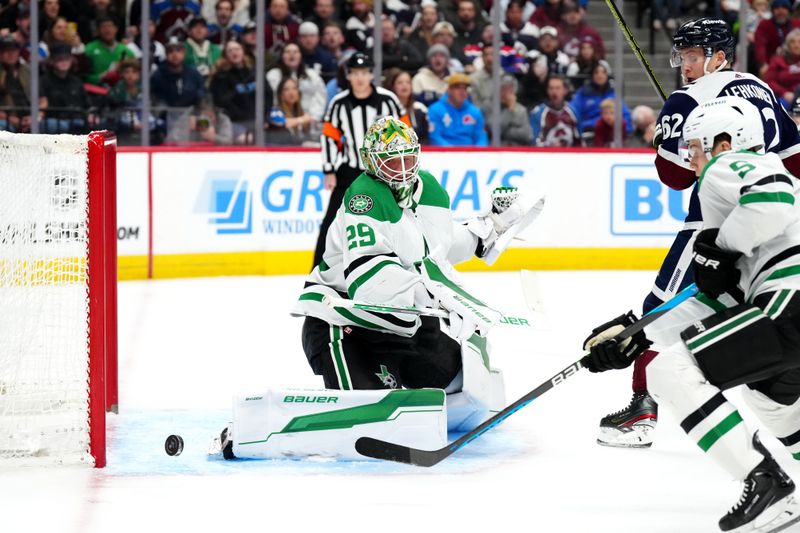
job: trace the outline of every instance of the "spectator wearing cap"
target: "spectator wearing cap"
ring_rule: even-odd
[[[299,30],[299,20],[291,14],[289,10],[289,4],[287,0],[270,0],[268,11],[266,15],[265,34],[265,47],[275,53],[279,47],[289,43],[296,43]]]
[[[570,104],[579,122],[579,126],[584,140],[591,140],[596,126],[601,117],[601,102],[608,99],[614,100],[615,90],[611,81],[611,70],[606,60],[600,60],[593,70],[591,79],[577,90]],[[623,117],[629,134],[631,126],[630,111],[623,101]]]
[[[538,48],[527,53],[526,60],[529,64],[529,70],[522,78],[522,103],[528,107],[536,105],[544,99],[546,91],[546,79],[553,74],[565,75],[570,63],[569,57],[559,49],[558,31],[555,27],[547,26],[540,29]]]
[[[372,0],[351,0],[351,11],[352,15],[347,20],[345,24],[345,38],[348,45],[359,51],[364,51],[371,50],[374,44],[373,31],[376,23],[373,11],[373,4]]]
[[[507,5],[505,19],[500,25],[502,40],[506,43],[513,45],[519,44],[527,51],[537,48],[539,29],[529,21],[524,19],[525,0],[510,0]]]
[[[229,40],[238,39],[244,28],[233,19],[235,5],[233,0],[218,0],[215,5],[214,19],[209,19],[208,32],[208,39],[213,43],[220,46],[229,41]],[[211,2],[203,5],[205,11],[205,6]]]
[[[392,68],[397,68],[408,71],[416,71],[425,64],[423,57],[408,41],[398,35],[396,26],[394,21],[391,17],[384,15],[381,20],[382,38],[383,66],[384,70]]]
[[[435,44],[428,49],[427,58],[428,62],[427,66],[422,67],[412,79],[412,89],[416,99],[429,107],[433,103],[440,99],[443,94],[447,91],[448,85],[446,80],[450,72],[448,65],[450,57],[450,52],[443,44]]]
[[[446,94],[429,107],[429,137],[432,145],[441,146],[487,146],[488,142],[483,115],[478,107],[470,102],[468,96],[469,76],[463,73],[453,73],[447,79],[448,88]]]
[[[74,134],[85,133],[87,126],[94,126],[97,118],[92,114],[86,115],[90,106],[83,82],[79,77],[71,73],[74,61],[70,45],[60,44],[53,47],[51,51],[46,71],[43,76],[41,83],[40,108],[44,113],[43,132],[53,134],[70,133]]]
[[[518,82],[511,74],[504,74],[500,81],[500,144],[504,146],[529,146],[532,142],[532,132],[528,112],[517,100]],[[487,125],[492,123],[493,117],[491,102],[485,105],[481,109]]]
[[[315,71],[321,76],[324,82],[328,81],[336,75],[337,68],[337,64],[332,54],[325,49],[320,43],[319,29],[315,23],[307,21],[300,24],[298,42],[302,55],[302,60],[306,67]]]
[[[434,26],[433,35],[433,45],[440,44],[446,47],[450,51],[455,49],[455,31],[453,25],[446,21],[441,21]],[[464,66],[462,61],[458,56],[454,57],[451,53],[448,63],[448,67],[451,71],[460,72],[464,71]],[[463,49],[459,51],[457,49],[455,53],[460,53],[462,57],[464,53]]]
[[[245,144],[252,143],[253,139],[256,104],[256,80],[253,60],[245,54],[243,46],[235,40],[226,42],[222,55],[215,68],[210,81],[210,91],[214,106],[226,113],[233,123],[233,135],[235,144]],[[269,109],[273,101],[273,95],[270,85],[266,84],[264,88],[265,109]]]
[[[156,27],[155,38],[166,45],[170,38],[175,37],[181,39],[185,38],[187,26],[190,20],[195,17],[200,15],[200,5],[196,2],[192,0],[165,0],[153,4],[151,11],[151,17],[156,23]]]
[[[560,44],[560,49],[564,52],[571,58],[575,58],[579,55],[580,45],[582,41],[585,37],[590,37],[594,40],[596,55],[602,60],[605,56],[605,51],[603,41],[598,31],[584,20],[584,11],[575,0],[564,0],[561,9],[561,20],[558,28]]]
[[[582,145],[582,141],[577,118],[567,103],[566,99],[570,91],[569,83],[565,77],[558,75],[551,75],[547,81],[547,98],[544,102],[533,109],[530,114],[530,121],[533,138],[533,142],[536,146],[549,147],[578,147]]]
[[[186,64],[191,67],[195,68],[206,80],[209,76],[212,68],[216,63],[221,55],[221,51],[219,46],[210,42],[208,38],[208,28],[207,21],[202,17],[195,17],[189,22],[187,36],[184,46],[186,51]]]
[[[7,110],[0,112],[0,128],[10,131],[23,133],[30,132],[31,121],[29,96],[30,92],[30,70],[28,66],[20,61],[20,49],[12,35],[5,35],[0,37],[0,96],[0,105]]]
[[[412,30],[408,38],[409,42],[424,56],[429,48],[433,43],[433,30],[435,26],[440,20],[440,16],[436,2],[432,0],[423,0],[420,7],[420,14],[419,14],[416,27]]]
[[[86,0],[88,9],[82,9],[77,15],[77,33],[82,41],[87,42],[91,41],[98,33],[97,21],[103,19],[110,18],[114,20],[118,29],[117,39],[123,38],[121,29],[124,28],[125,18],[118,9],[118,3],[112,3],[112,0]],[[77,54],[73,44],[73,55]]]
[[[302,60],[302,55],[299,45],[292,43],[287,43],[280,54],[277,66],[267,72],[266,78],[274,94],[276,94],[279,83],[284,78],[291,77],[298,80],[303,108],[317,120],[322,120],[327,102],[327,95],[325,85],[320,76],[315,70],[306,67]]]
[[[142,107],[141,66],[137,59],[125,59],[119,64],[118,69],[120,79],[109,92],[109,101],[114,111],[112,121],[114,130],[121,144],[136,144],[142,127],[141,111]]]
[[[593,147],[620,147],[615,144],[614,139],[614,133],[616,117],[615,109],[616,107],[614,99],[606,98],[600,104],[600,117],[594,126]],[[625,143],[629,131],[629,122],[624,120],[622,129],[623,143]]]
[[[561,5],[564,0],[546,0],[542,3],[536,4],[536,8],[529,20],[533,24],[539,28],[550,26],[557,27],[561,21]]]
[[[759,76],[763,78],[769,65],[770,58],[778,52],[784,41],[785,36],[794,29],[800,27],[800,19],[790,17],[791,4],[790,0],[773,0],[771,5],[772,15],[770,19],[763,20],[758,24],[755,34],[755,50],[756,62],[759,66]]]
[[[591,72],[600,59],[597,55],[594,38],[587,35],[582,38],[579,49],[578,55],[568,66],[566,73],[573,87],[581,87],[591,76]]]
[[[642,148],[652,148],[655,134],[656,120],[656,115],[653,109],[645,105],[639,105],[632,110],[631,114],[633,125],[633,132],[631,136],[626,139],[625,147]]]
[[[428,109],[424,104],[415,100],[412,89],[412,79],[410,73],[397,68],[393,68],[385,71],[384,87],[395,94],[401,105],[402,109],[408,116],[412,126],[417,133],[420,143],[423,144],[428,144],[428,129],[429,129],[427,117]]]
[[[316,0],[314,3],[313,13],[305,19],[312,22],[319,28],[324,28],[326,24],[333,22],[336,23],[338,20],[336,9],[333,0]]]
[[[199,103],[205,97],[205,81],[198,71],[194,68],[185,64],[186,51],[181,41],[174,37],[166,45],[166,60],[158,68],[151,78],[151,85],[152,95],[159,105],[176,108],[189,108]]]
[[[782,49],[782,53],[774,55],[770,60],[764,79],[772,89],[776,96],[783,101],[785,107],[789,107],[794,98],[794,94],[800,84],[800,29],[793,29],[786,37]]]
[[[98,38],[87,44],[85,48],[85,54],[89,61],[89,71],[86,78],[89,83],[100,84],[104,77],[115,71],[117,64],[125,58],[134,56],[134,51],[130,49],[124,44],[117,41],[117,26],[113,19],[108,18],[97,21],[98,33]],[[112,83],[117,79],[113,78]]]

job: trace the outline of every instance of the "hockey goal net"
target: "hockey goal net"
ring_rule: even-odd
[[[85,463],[105,467],[105,411],[117,409],[116,329],[116,208],[115,175],[116,139],[103,131],[85,136],[12,134],[0,131],[0,322],[0,464]]]

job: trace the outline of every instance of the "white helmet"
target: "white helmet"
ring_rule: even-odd
[[[714,145],[714,139],[719,135],[725,133],[731,137],[731,146],[734,151],[743,150],[761,150],[764,145],[764,135],[761,114],[754,104],[740,97],[727,96],[716,98],[696,107],[689,115],[683,128],[683,141],[688,144],[692,140],[700,140],[704,152],[711,152]]]

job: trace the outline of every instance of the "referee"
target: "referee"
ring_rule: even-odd
[[[345,191],[364,169],[358,154],[365,133],[371,123],[378,117],[392,115],[410,125],[409,119],[393,92],[374,86],[372,72],[374,65],[371,58],[364,53],[356,52],[347,61],[347,78],[350,88],[339,92],[331,101],[324,119],[321,139],[325,188],[332,191],[329,203],[321,225],[314,256],[314,267],[321,262],[325,246],[327,231],[342,201]]]

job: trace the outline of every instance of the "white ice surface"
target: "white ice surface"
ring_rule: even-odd
[[[321,379],[312,375],[300,347],[301,321],[286,314],[302,286],[302,276],[126,282],[120,285],[120,415],[110,415],[109,468],[0,468],[0,532],[114,533],[279,531],[480,532],[717,532],[716,521],[739,497],[740,486],[710,462],[664,409],[661,413],[652,450],[606,449],[595,444],[598,418],[625,405],[630,397],[630,370],[594,375],[582,371],[436,467],[425,469],[391,463],[208,460],[206,453],[210,440],[228,421],[231,394],[274,386],[321,387]],[[653,279],[652,272],[546,272],[538,274],[546,313],[531,330],[495,329],[493,363],[504,370],[509,402],[521,396],[580,356],[580,343],[592,327],[631,308],[638,311]],[[464,275],[476,292],[509,314],[521,314],[524,309],[517,273]],[[800,467],[774,438],[763,439],[795,479],[800,481]],[[181,434],[187,443],[182,456],[166,457],[163,442],[168,434]],[[748,422],[757,426],[735,391],[731,395]]]

